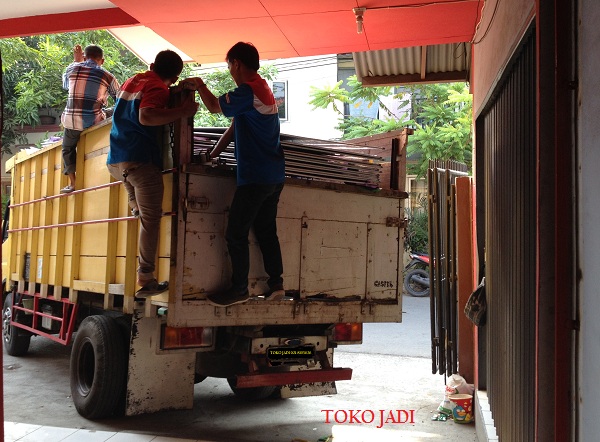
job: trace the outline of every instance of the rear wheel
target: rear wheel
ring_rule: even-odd
[[[429,280],[429,274],[426,270],[420,269],[413,269],[406,274],[404,281],[404,285],[405,289],[411,296],[418,297],[424,297],[429,296],[430,290],[430,286],[422,281]]]
[[[31,338],[31,334],[11,324],[12,315],[13,293],[9,293],[6,298],[3,306],[2,317],[2,331],[4,346],[8,354],[12,356],[24,356],[28,351]]]
[[[89,419],[98,419],[111,416],[120,408],[116,405],[123,403],[125,393],[127,362],[127,354],[124,336],[116,320],[107,316],[96,315],[87,317],[81,324],[73,344],[70,363],[70,381],[72,398],[79,415]]]
[[[236,396],[242,399],[251,401],[262,400],[273,396],[277,396],[280,390],[280,387],[274,386],[268,386],[245,388],[236,388],[236,377],[228,377],[227,380],[230,387]]]

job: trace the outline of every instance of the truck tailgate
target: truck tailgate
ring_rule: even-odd
[[[402,254],[400,215],[401,201],[396,192],[381,190],[375,191],[355,186],[289,178],[281,195],[278,214],[278,229],[284,264],[284,281],[287,297],[280,301],[270,301],[258,296],[267,292],[267,276],[263,269],[261,252],[254,237],[250,236],[250,261],[249,288],[252,299],[246,303],[225,308],[211,306],[205,299],[207,294],[229,288],[231,273],[225,238],[228,210],[235,188],[235,176],[229,171],[194,165],[186,167],[185,185],[184,198],[180,199],[177,239],[176,292],[181,295],[169,302],[168,323],[173,326],[205,326],[328,323],[333,322],[399,322],[401,318],[401,287],[398,277]]]

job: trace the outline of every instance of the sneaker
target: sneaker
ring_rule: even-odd
[[[225,307],[245,302],[249,300],[249,293],[247,289],[242,291],[231,289],[224,292],[213,294],[208,295],[207,298],[208,302],[212,305],[221,307]]]
[[[286,294],[283,284],[275,284],[274,286],[270,287],[269,291],[264,295],[265,299],[274,300],[280,300],[284,298]]]
[[[158,283],[156,279],[152,279],[135,293],[135,298],[144,298],[156,295],[165,292],[168,288],[169,282],[165,281]]]
[[[63,194],[67,194],[73,192],[75,189],[75,187],[70,185],[68,185],[66,186],[60,190],[60,193]]]
[[[140,212],[139,214],[139,210],[138,208],[135,208],[131,209],[132,216],[137,217],[135,218],[139,218]]]

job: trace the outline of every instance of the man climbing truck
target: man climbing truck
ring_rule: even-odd
[[[135,299],[138,219],[131,216],[123,184],[110,176],[105,167],[111,119],[82,132],[77,167],[81,188],[69,194],[60,194],[61,142],[28,154],[22,151],[7,162],[12,181],[10,215],[2,227],[7,234],[3,247],[4,300],[2,317],[4,346],[10,355],[27,354],[31,336],[43,336],[65,345],[72,344],[70,378],[73,401],[80,415],[93,420],[121,412],[127,415],[193,407],[193,385],[208,376],[226,378],[236,395],[257,400],[276,393],[284,397],[335,394],[335,381],[351,379],[351,369],[334,367],[334,350],[337,345],[362,343],[362,322],[401,322],[402,198],[408,196],[403,192],[378,188],[383,158],[348,149],[348,145],[299,137],[281,136],[286,156],[286,181],[279,205],[277,224],[283,257],[287,296],[276,301],[260,296],[269,291],[256,240],[250,237],[249,302],[227,307],[209,305],[207,295],[226,288],[231,277],[225,237],[228,206],[236,186],[232,145],[222,154],[218,164],[203,164],[201,155],[219,136],[222,130],[194,128],[186,118],[165,129],[163,181],[165,187],[157,264],[157,278],[170,281],[168,292],[140,301]]]

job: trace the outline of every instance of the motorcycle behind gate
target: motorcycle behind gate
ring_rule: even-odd
[[[430,292],[429,265],[429,255],[410,254],[411,261],[404,268],[405,275],[404,280],[404,287],[406,292],[412,296],[417,297],[425,297],[429,296]]]

